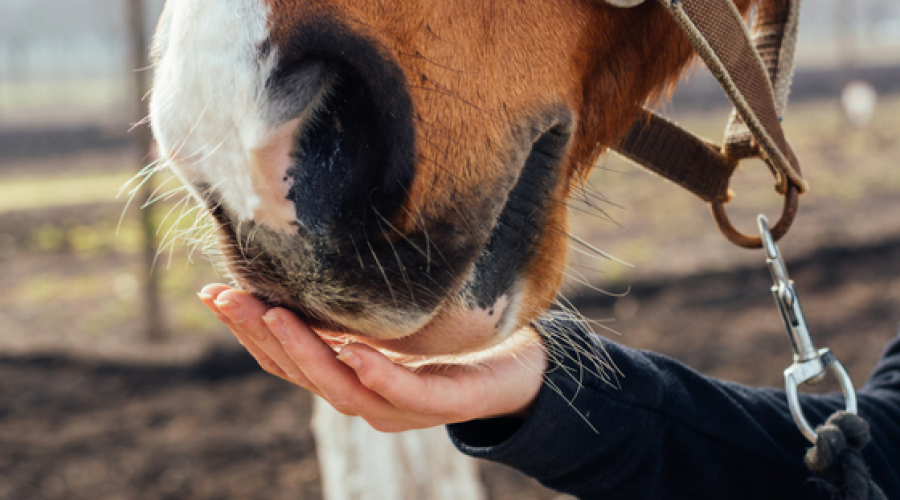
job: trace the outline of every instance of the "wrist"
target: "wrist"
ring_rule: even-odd
[[[506,417],[524,419],[528,418],[540,393],[544,383],[544,375],[548,365],[548,358],[546,350],[537,333],[529,328],[529,332],[523,332],[523,342],[513,351],[505,356],[503,362],[508,366],[510,373],[505,377],[508,381],[505,388],[506,393],[502,399],[504,407],[487,418]]]

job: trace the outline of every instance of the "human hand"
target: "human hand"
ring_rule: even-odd
[[[287,310],[278,308],[269,310],[264,304],[249,294],[223,285],[208,285],[198,296],[231,330],[242,344],[266,371],[317,394],[343,414],[362,417],[375,429],[384,432],[399,432],[479,419],[503,416],[526,416],[542,385],[548,357],[537,340],[513,355],[497,357],[475,367],[455,366],[442,367],[438,370],[414,372],[393,362],[377,350],[360,343],[345,345],[338,353],[315,332]]]

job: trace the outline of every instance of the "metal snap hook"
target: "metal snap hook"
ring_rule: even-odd
[[[845,368],[829,349],[816,350],[811,337],[794,283],[789,277],[785,263],[776,244],[773,234],[764,215],[758,215],[757,222],[760,233],[760,241],[766,253],[766,262],[774,283],[771,290],[787,330],[794,354],[794,363],[784,371],[786,392],[790,411],[796,424],[804,435],[815,445],[818,435],[803,414],[798,388],[800,384],[817,384],[823,380],[827,371],[831,371],[837,377],[844,395],[846,411],[853,414],[857,414],[857,401],[855,389],[851,379]]]

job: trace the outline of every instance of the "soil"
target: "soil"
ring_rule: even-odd
[[[66,356],[19,356],[0,359],[0,499],[149,499],[322,498],[314,442],[309,428],[310,396],[260,372],[249,357],[232,346],[213,346],[197,361],[175,364],[81,360]],[[703,274],[665,282],[636,282],[627,298],[614,299],[603,295],[583,295],[573,300],[584,313],[597,320],[615,318],[623,343],[667,353],[708,374],[753,384],[780,385],[781,371],[790,361],[789,347],[769,293],[767,270],[756,268]],[[809,312],[811,328],[819,345],[832,347],[860,385],[900,320],[900,240],[876,246],[829,249],[790,264]],[[482,473],[492,499],[552,499],[557,495],[510,470],[486,463]]]
[[[313,440],[308,423],[310,398],[259,373],[242,353],[217,350],[193,366],[141,366],[96,362],[81,362],[61,357],[8,358],[0,361],[0,442],[0,499],[148,499],[317,498],[321,497]]]

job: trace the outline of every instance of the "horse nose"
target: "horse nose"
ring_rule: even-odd
[[[286,198],[295,205],[297,221],[301,229],[319,236],[353,236],[380,226],[378,220],[390,220],[404,202],[414,175],[411,106],[403,84],[390,69],[357,68],[351,65],[325,61],[324,65],[332,75],[318,102],[313,103],[295,136],[287,176],[292,183]]]

